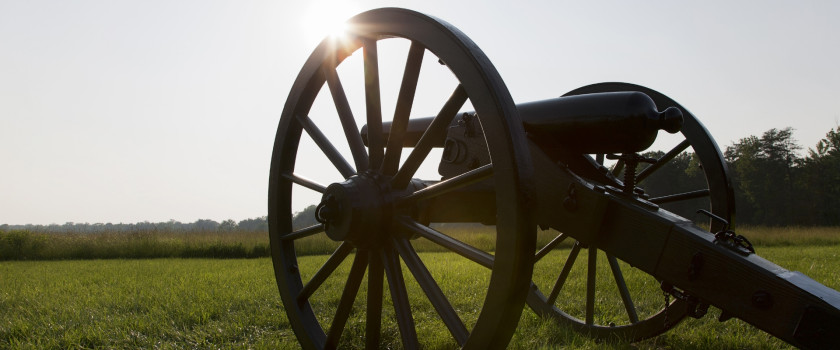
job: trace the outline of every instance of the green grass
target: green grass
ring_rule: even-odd
[[[178,232],[156,231],[88,233],[48,233],[25,231],[0,231],[0,260],[53,260],[76,259],[131,259],[164,258],[251,258],[270,256],[268,232],[219,232],[215,231],[199,232]],[[747,237],[753,244],[763,246],[823,245],[840,244],[840,227],[744,227],[735,231]],[[494,228],[490,226],[447,224],[436,228],[460,240],[485,251],[495,251]],[[332,253],[339,244],[320,234],[295,241],[298,255],[320,255]],[[442,252],[446,250],[433,243],[421,240],[415,243],[416,250],[426,252]],[[538,231],[537,246],[542,246],[556,236],[555,230]],[[571,239],[560,246],[569,248]]]
[[[163,259],[56,261],[0,261],[0,348],[27,349],[73,348],[299,348],[284,313],[269,258],[256,259]],[[718,311],[713,309],[703,320],[688,319],[665,335],[635,344],[599,344],[539,318],[526,308],[509,348],[515,349],[605,349],[778,349],[787,345],[740,321],[717,322]],[[487,271],[452,254],[428,252],[420,255],[469,327],[474,321],[484,292]],[[840,289],[840,277],[836,272],[840,262],[840,245],[758,247],[759,254],[788,269],[801,271],[831,288]],[[409,273],[404,271],[420,340],[426,348],[453,348],[453,343]],[[340,273],[329,279],[313,298],[313,308],[323,310],[321,324],[328,325],[344,283]],[[351,348],[361,346],[364,332],[364,302],[359,296],[343,339]],[[398,347],[399,337],[386,291],[383,339],[387,346]],[[326,256],[306,256],[298,261],[306,279],[325,260]],[[583,294],[583,287],[569,284],[569,308],[581,303],[572,299]],[[538,265],[535,280],[545,283],[555,277]],[[549,255],[546,259],[563,259],[565,248]],[[660,293],[651,297],[653,305],[662,303]],[[602,308],[621,308],[620,304],[611,303]],[[339,269],[349,269],[349,258]],[[359,295],[365,295],[365,283]]]
[[[781,227],[765,227],[748,226],[737,228],[735,232],[748,238],[754,245],[763,247],[778,246],[825,245],[835,245],[840,244],[840,227],[799,227],[795,226]]]
[[[282,310],[268,259],[228,260],[182,259],[157,259],[153,260],[98,260],[47,262],[0,262],[0,348],[209,348],[221,344],[237,347],[256,346],[294,348],[295,341]]]
[[[17,230],[6,232],[0,231],[0,260],[53,260],[76,259],[135,259],[158,258],[253,258],[270,256],[268,232],[177,232],[155,231],[87,233],[46,233]],[[495,244],[493,227],[478,225],[467,226],[459,225],[449,225],[439,229],[459,239],[485,251],[495,251]],[[299,255],[321,255],[333,253],[339,243],[331,240],[325,235],[321,234],[304,238],[296,241],[296,250]],[[428,241],[419,241],[415,247],[420,251],[435,252],[442,252],[446,249]],[[551,230],[540,233],[540,243],[546,243],[557,233]]]
[[[47,233],[24,231],[14,231],[4,232],[0,231],[0,260],[51,260],[74,259],[134,259],[179,257],[184,258],[250,258],[270,256],[267,232],[168,232],[154,231],[87,233]]]

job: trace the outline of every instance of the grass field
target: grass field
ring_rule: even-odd
[[[253,258],[270,256],[268,232],[219,232],[215,231],[201,232],[178,232],[156,231],[86,233],[50,233],[23,231],[0,231],[0,260],[120,259],[169,258]],[[749,238],[754,244],[767,247],[799,245],[829,245],[840,244],[840,227],[744,227],[737,229],[738,233]],[[446,231],[459,239],[485,251],[495,251],[495,243],[491,235],[494,231],[488,226],[474,225],[467,227],[451,223]],[[296,250],[299,255],[319,255],[328,254],[335,250],[338,244],[321,234],[296,241]],[[420,251],[432,252],[446,250],[428,241],[420,241],[414,246]],[[537,245],[542,246],[555,237],[556,231],[539,231]]]
[[[268,348],[297,349],[297,342],[284,313],[275,282],[270,259],[162,259],[39,261],[0,261],[0,348],[26,349],[65,348]],[[663,336],[635,344],[598,344],[539,318],[527,309],[523,314],[518,329],[509,347],[513,349],[558,348],[719,349],[784,349],[785,344],[738,320],[717,323],[718,310],[713,309],[704,319],[689,319]],[[812,245],[811,244],[758,246],[759,254],[788,269],[801,271],[831,288],[840,289],[840,244]],[[420,253],[435,277],[468,324],[477,310],[468,309],[481,303],[475,295],[483,295],[480,268],[449,253]],[[430,321],[436,317],[409,276],[408,286],[420,338],[425,348],[451,348],[455,346],[440,324]],[[349,344],[359,344],[364,333],[363,303],[358,299],[344,335]],[[344,281],[331,277],[313,300],[314,308],[329,307],[336,302]],[[398,344],[399,335],[393,322],[386,321],[383,325],[386,339]],[[304,265],[319,266],[326,257],[315,255],[300,258],[301,269],[307,270]],[[538,266],[535,280],[553,278]],[[571,296],[584,294],[582,287],[569,287]],[[564,248],[546,258],[563,259]],[[391,311],[386,293],[386,314]],[[544,261],[549,265],[560,262]]]
[[[223,232],[213,231],[181,232],[153,231],[85,233],[65,232],[48,233],[17,230],[6,232],[0,231],[0,260],[51,260],[74,259],[133,259],[156,258],[250,258],[270,256],[267,232]]]

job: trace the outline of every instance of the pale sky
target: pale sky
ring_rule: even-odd
[[[0,224],[85,222],[194,221],[198,218],[239,220],[266,215],[269,160],[279,117],[292,83],[307,56],[326,33],[325,24],[339,22],[362,10],[386,6],[406,7],[444,19],[471,37],[494,63],[515,100],[523,102],[554,97],[581,86],[604,81],[625,81],[647,86],[671,96],[698,116],[723,148],[746,135],[758,135],[771,128],[793,127],[799,144],[810,148],[840,121],[840,2],[834,1],[606,1],[299,1],[224,1],[0,0]]]

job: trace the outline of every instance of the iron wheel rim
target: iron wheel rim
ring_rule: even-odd
[[[681,132],[688,146],[682,144],[671,150],[682,152],[690,146],[701,160],[710,198],[710,212],[731,222],[734,216],[735,208],[733,187],[723,155],[716,143],[702,123],[684,107],[669,97],[655,90],[639,85],[616,82],[590,84],[562,95],[567,96],[595,93],[631,91],[643,92],[652,98],[660,112],[668,107],[677,107],[683,112],[684,124]],[[568,326],[579,332],[595,339],[615,341],[638,341],[659,335],[675,326],[692,311],[687,302],[674,298],[668,306],[641,319],[636,315],[631,317],[632,300],[629,307],[626,301],[620,300],[628,308],[629,324],[617,325],[597,325],[592,319],[582,320],[558,308],[553,301],[549,303],[550,296],[546,296],[534,284],[527,300],[528,305],[539,314],[554,319],[563,325]],[[711,232],[716,232],[724,226],[720,223],[710,219],[709,227]],[[619,267],[617,272],[611,265],[613,277],[624,280]],[[619,260],[606,254],[608,263],[617,265]],[[593,254],[590,248],[572,248],[586,250],[587,255]],[[587,270],[598,263],[590,261]],[[578,252],[571,259],[573,264]],[[588,318],[594,316],[584,315]],[[598,251],[596,247],[594,254]]]

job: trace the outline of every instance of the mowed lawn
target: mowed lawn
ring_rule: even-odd
[[[174,259],[39,261],[0,262],[0,348],[268,348],[295,349],[299,346],[283,311],[269,258],[253,259]],[[774,349],[788,347],[784,343],[738,320],[718,323],[719,310],[713,308],[702,320],[687,319],[681,325],[662,336],[636,344],[598,344],[539,318],[526,308],[510,347],[514,349],[554,348],[729,349]],[[829,287],[840,289],[840,245],[757,247],[760,255],[788,269],[801,271]],[[475,264],[454,257],[452,253],[420,253],[434,276],[446,276],[441,284],[444,290],[459,290],[452,303],[479,304],[481,300],[468,300],[484,294],[480,286],[463,283],[458,277],[471,275]],[[410,280],[408,285],[412,306],[417,305],[418,332],[425,348],[453,348],[454,344],[443,328],[437,325],[423,328],[434,312],[423,311],[422,292]],[[344,336],[354,338],[364,334],[363,298],[359,298]],[[334,302],[340,296],[342,281],[337,278],[319,291],[327,304]],[[400,339],[393,322],[385,318],[385,339]],[[313,256],[300,259],[300,265],[319,266],[326,256]],[[549,255],[560,264],[565,248]],[[535,279],[550,279],[555,277],[539,275]]]

